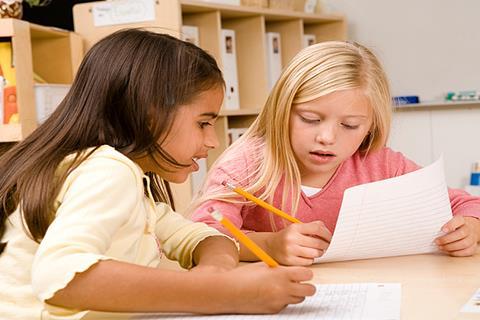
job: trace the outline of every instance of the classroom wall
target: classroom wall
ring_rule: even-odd
[[[393,95],[419,95],[423,102],[441,100],[447,91],[480,89],[480,20],[478,16],[480,9],[480,0],[407,0],[401,1],[367,0],[358,1],[344,0],[324,0],[327,9],[344,13],[348,20],[349,39],[354,40],[366,45],[374,51],[381,60],[389,77]],[[447,182],[451,187],[463,187],[468,181],[472,162],[480,160],[480,105],[476,107],[455,109],[449,108],[434,108],[395,112],[389,146],[402,152],[420,164],[425,165],[435,160],[440,154],[444,154]]]
[[[367,0],[356,1],[346,0],[327,0],[327,4],[332,9],[346,14],[348,23],[349,37],[369,46],[380,56],[389,75],[394,95],[418,94],[424,100],[438,100],[449,90],[479,89],[480,58],[480,0],[405,0],[401,1]]]

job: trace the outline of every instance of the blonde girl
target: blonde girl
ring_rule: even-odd
[[[313,286],[301,282],[312,278],[311,270],[303,268],[269,268],[260,263],[237,268],[238,251],[234,242],[214,229],[185,219],[173,211],[168,182],[183,182],[192,171],[198,170],[197,159],[206,157],[208,151],[218,145],[213,127],[223,99],[224,81],[214,59],[198,47],[166,35],[139,30],[128,30],[115,33],[98,42],[87,54],[80,67],[70,91],[50,118],[29,136],[0,158],[0,290],[0,319],[77,319],[95,312],[273,313],[292,303],[298,303],[315,292]],[[184,272],[157,268],[162,252],[192,271]]]
[[[286,265],[309,265],[327,249],[336,224],[344,190],[353,186],[397,176],[416,170],[420,167],[399,153],[385,147],[389,133],[391,120],[391,98],[386,76],[377,58],[364,46],[349,42],[332,41],[313,45],[299,52],[284,70],[272,91],[261,113],[246,133],[237,141],[217,160],[209,174],[205,185],[193,207],[192,220],[205,222],[223,232],[229,233],[206,214],[206,208],[212,206],[227,216],[276,259]],[[480,237],[480,200],[460,190],[449,189],[449,194],[455,217],[443,227],[446,235],[437,239],[440,249],[454,256],[472,255]],[[221,185],[223,181],[233,183],[301,220],[304,224],[290,224],[262,208],[247,202]],[[255,261],[255,257],[242,247],[240,251],[240,260]]]

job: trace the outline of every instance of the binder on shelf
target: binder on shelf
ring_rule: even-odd
[[[226,84],[226,89],[224,103],[224,108],[228,110],[239,109],[240,107],[238,84],[237,65],[236,52],[235,31],[228,29],[222,29],[221,44],[221,54],[223,66],[223,71]]]
[[[316,43],[316,36],[313,34],[304,34],[303,37],[303,46],[306,47],[307,47]]]
[[[315,11],[317,4],[317,0],[305,0],[304,8],[304,12],[309,13],[315,13]]]
[[[192,193],[193,195],[197,193],[201,188],[206,177],[208,171],[207,166],[207,159],[199,159],[196,161],[199,166],[199,170],[195,172],[192,173],[191,178],[191,183]]]
[[[183,25],[182,28],[181,36],[182,40],[189,42],[197,46],[199,46],[199,28],[196,26],[187,25]]]
[[[228,132],[228,140],[229,144],[227,145],[230,145],[240,138],[248,129],[249,128],[229,128],[227,132]]]
[[[282,68],[281,59],[281,38],[279,33],[273,32],[267,32],[266,35],[267,62],[268,82],[268,89],[271,90],[280,76]]]

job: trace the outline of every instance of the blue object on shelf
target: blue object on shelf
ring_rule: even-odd
[[[470,185],[480,185],[480,172],[472,172],[471,174],[470,181]]]
[[[394,105],[400,105],[411,104],[415,104],[420,102],[419,97],[420,96],[395,96],[394,98],[393,96],[393,101]]]

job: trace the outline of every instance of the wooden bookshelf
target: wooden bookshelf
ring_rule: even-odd
[[[113,25],[105,27],[94,27],[92,7],[103,2],[93,2],[75,5],[74,9],[75,31],[84,37],[84,43],[86,50],[99,39],[115,31],[126,28],[143,27],[153,31],[164,32],[181,37],[181,25],[193,25],[199,28],[199,46],[214,56],[223,71],[221,55],[221,30],[225,28],[234,30],[236,36],[238,83],[240,106],[238,110],[221,110],[216,126],[220,147],[209,152],[208,165],[209,167],[228,146],[228,129],[247,127],[254,121],[266,100],[268,93],[268,82],[266,54],[266,32],[278,32],[281,36],[282,65],[285,66],[303,47],[303,34],[315,34],[317,42],[329,40],[345,40],[347,36],[347,25],[345,17],[340,14],[313,14],[295,11],[245,6],[236,6],[190,0],[164,0],[155,2],[155,21]],[[191,184],[188,180],[184,185],[173,185],[175,197],[180,212],[184,207],[181,203],[189,203],[192,195],[189,191]]]
[[[49,83],[64,84],[71,83],[83,56],[83,50],[80,36],[72,32],[55,28],[42,26],[15,19],[0,19],[0,37],[11,39],[16,79],[17,105],[19,116],[19,124],[0,124],[0,142],[14,142],[22,140],[37,127],[37,122],[34,92],[34,72]]]

